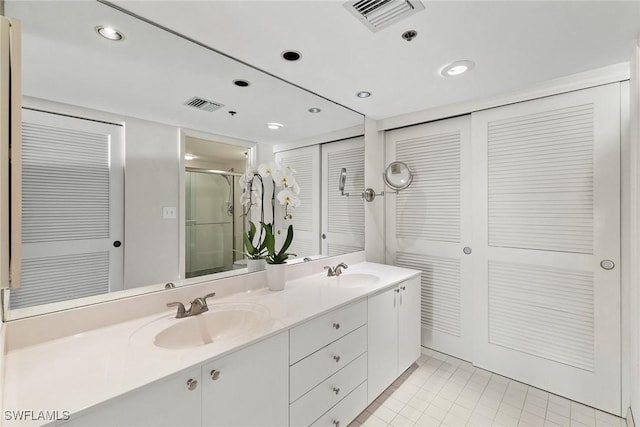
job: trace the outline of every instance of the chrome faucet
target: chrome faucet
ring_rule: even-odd
[[[342,269],[347,269],[348,265],[343,262],[342,262],[337,265],[337,266],[333,268],[329,266],[326,266],[323,268],[327,270],[327,276],[329,277],[340,276],[342,273]]]
[[[188,311],[185,307],[181,302],[172,302],[167,304],[167,307],[173,307],[177,306],[176,318],[181,318],[193,316],[206,312],[208,308],[206,300],[211,297],[215,296],[215,293],[210,293],[203,297],[199,297],[195,299],[191,302]]]

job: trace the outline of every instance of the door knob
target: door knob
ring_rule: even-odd
[[[113,246],[117,248],[121,246],[121,242],[117,240],[113,242]]]
[[[600,266],[605,270],[611,270],[615,267],[615,263],[611,260],[605,259],[600,262]]]

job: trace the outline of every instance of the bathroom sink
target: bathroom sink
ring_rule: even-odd
[[[345,272],[339,276],[331,277],[325,277],[324,280],[329,286],[332,286],[346,288],[353,288],[367,286],[376,283],[379,279],[377,276],[365,273],[353,273]]]
[[[155,336],[154,344],[159,347],[170,349],[186,349],[237,338],[251,334],[259,331],[269,324],[269,312],[267,308],[258,304],[248,303],[222,303],[209,305],[209,311],[199,315],[182,319],[175,319],[175,324],[164,329]]]

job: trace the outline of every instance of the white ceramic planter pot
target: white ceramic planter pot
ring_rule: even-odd
[[[265,260],[263,259],[247,259],[247,265],[248,273],[251,273],[265,270],[267,265]]]
[[[281,291],[284,289],[286,280],[286,274],[287,264],[267,264],[267,280],[269,289],[273,291]]]

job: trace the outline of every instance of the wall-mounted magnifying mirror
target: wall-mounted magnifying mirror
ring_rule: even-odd
[[[386,185],[397,192],[407,188],[412,183],[413,177],[413,173],[404,162],[394,161],[388,165],[383,175],[383,178]]]
[[[342,197],[349,194],[344,192],[346,182],[347,172],[346,168],[342,168],[340,173],[339,182],[339,189],[341,193]]]

